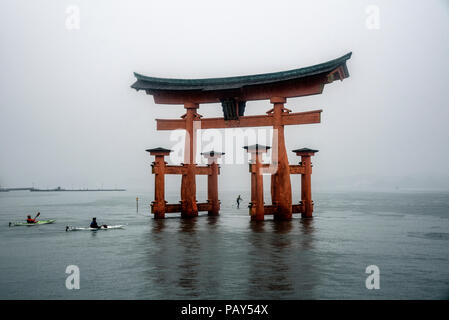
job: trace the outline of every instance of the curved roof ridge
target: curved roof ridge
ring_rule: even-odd
[[[352,56],[352,51],[340,57],[320,64],[284,71],[251,75],[216,78],[189,79],[167,78],[162,78],[145,76],[135,72],[134,75],[137,80],[131,87],[137,90],[141,89],[146,90],[207,90],[216,89],[218,85],[221,89],[240,87],[242,86],[281,81],[304,77],[331,71],[336,68],[344,64]]]

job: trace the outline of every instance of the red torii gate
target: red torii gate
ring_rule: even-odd
[[[272,126],[278,135],[273,135],[273,164],[278,169],[272,173],[271,190],[272,206],[263,206],[263,190],[261,199],[258,195],[263,187],[259,176],[264,172],[268,172],[269,167],[259,162],[260,149],[256,146],[254,150],[248,145],[248,152],[252,153],[253,162],[250,169],[254,178],[252,182],[252,192],[255,196],[251,203],[250,212],[254,220],[263,220],[264,214],[273,214],[275,219],[288,220],[292,218],[292,213],[301,213],[303,217],[312,217],[313,203],[311,197],[311,163],[310,158],[318,150],[306,149],[293,150],[303,159],[298,167],[289,165],[285,146],[284,125],[291,125],[320,123],[322,110],[293,113],[284,106],[287,98],[297,97],[322,93],[325,85],[336,80],[342,80],[349,76],[346,62],[351,56],[351,52],[341,57],[318,65],[282,72],[245,76],[222,78],[196,79],[170,79],[149,77],[134,73],[137,80],[131,87],[137,90],[144,90],[148,95],[153,95],[156,104],[183,104],[187,112],[179,120],[157,119],[157,130],[169,130],[182,129],[186,130],[184,163],[180,166],[166,166],[163,158],[170,150],[157,148],[146,150],[156,157],[153,167],[156,178],[155,200],[151,208],[156,218],[163,218],[168,212],[181,212],[182,217],[198,216],[198,211],[207,211],[211,214],[218,214],[219,200],[209,199],[207,204],[197,203],[195,175],[206,174],[215,182],[218,174],[218,165],[212,169],[213,162],[216,166],[216,158],[206,167],[196,165],[194,157],[196,153],[194,137],[197,129]],[[181,191],[181,203],[173,205],[166,204],[162,191],[164,174],[182,174]],[[246,101],[269,99],[273,106],[266,115],[244,116]],[[221,101],[224,118],[203,118],[197,111],[200,103],[216,103]],[[301,204],[292,205],[290,174],[301,174]],[[208,197],[216,191],[208,189]]]

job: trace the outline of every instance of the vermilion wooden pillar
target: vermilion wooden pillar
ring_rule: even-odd
[[[185,146],[184,167],[186,168],[182,176],[181,187],[181,217],[185,218],[198,216],[198,210],[196,200],[196,186],[195,169],[196,165],[195,163],[196,147],[194,121],[200,118],[196,111],[199,105],[195,103],[185,103],[184,106],[186,110],[186,114],[184,115],[186,135],[185,140]]]
[[[313,216],[313,205],[311,187],[311,180],[312,168],[311,157],[319,150],[315,150],[306,148],[301,149],[293,150],[297,156],[301,156],[301,165],[304,169],[304,173],[301,176],[301,203],[303,207],[303,212],[300,214],[305,218],[309,218]]]
[[[172,151],[167,149],[162,148],[158,148],[150,149],[145,150],[151,154],[149,155],[155,156],[155,160],[152,164],[152,171],[155,176],[155,199],[152,203],[152,210],[155,219],[161,219],[165,218],[166,205],[165,196],[165,175],[166,163],[164,157],[168,155]]]
[[[219,166],[216,160],[221,157],[224,153],[212,151],[209,152],[201,153],[204,157],[208,159],[208,166],[211,168],[210,173],[208,176],[208,203],[212,204],[211,210],[208,211],[208,215],[213,216],[218,216],[220,208],[220,202],[218,198],[218,182]]]
[[[283,116],[288,114],[291,110],[284,108],[285,98],[281,97],[273,97],[269,100],[274,106],[272,110],[266,112],[273,117],[273,139],[272,162],[277,168],[276,173],[271,176],[271,193],[273,205],[277,206],[277,210],[274,214],[274,219],[279,220],[292,220],[292,201],[291,190],[290,171],[285,143],[283,119]]]
[[[251,162],[250,166],[251,178],[251,201],[249,211],[250,209],[251,220],[260,221],[264,221],[264,205],[263,186],[262,163],[262,154],[267,152],[270,147],[257,144],[249,146],[244,147],[251,155]]]

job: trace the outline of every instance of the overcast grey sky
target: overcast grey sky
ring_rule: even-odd
[[[149,166],[152,161],[144,149],[158,146],[170,147],[169,132],[156,132],[154,118],[177,118],[185,112],[182,106],[155,105],[152,97],[131,89],[134,71],[150,76],[190,78],[230,76],[286,70],[320,63],[353,51],[353,56],[348,62],[350,78],[326,86],[322,95],[289,99],[286,106],[295,112],[323,108],[322,124],[286,127],[287,150],[305,146],[320,149],[314,160],[314,186],[331,189],[342,186],[357,187],[364,184],[421,187],[449,187],[448,145],[449,127],[448,90],[449,52],[449,1],[233,1],[137,1],[87,0],[83,1],[41,0],[3,0],[0,5],[0,83],[0,186],[73,187],[101,187],[150,188],[153,180]],[[220,182],[222,188],[250,186],[247,165],[223,166]],[[66,27],[67,7],[75,5],[80,9],[80,28],[71,30]],[[379,29],[367,29],[368,5],[379,7]],[[268,101],[248,102],[246,114],[263,114],[271,107]],[[200,106],[199,113],[205,116],[221,116],[221,107],[215,103]],[[291,162],[299,161],[291,154]]]

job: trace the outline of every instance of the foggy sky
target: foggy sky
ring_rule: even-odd
[[[5,187],[21,186],[52,187],[97,187],[152,188],[151,159],[144,149],[158,146],[170,147],[169,132],[156,131],[155,118],[177,118],[185,113],[182,105],[155,105],[152,97],[129,88],[134,81],[133,72],[159,77],[198,78],[242,75],[287,70],[328,61],[352,51],[352,58],[348,60],[349,78],[326,85],[323,94],[287,100],[286,107],[296,112],[323,108],[322,122],[318,124],[286,127],[287,150],[303,147],[320,149],[314,160],[314,188],[333,189],[344,186],[357,188],[366,185],[436,188],[449,188],[448,144],[449,128],[448,92],[449,50],[449,5],[447,1],[233,1],[115,1],[107,0],[63,1],[39,0],[35,1],[3,0],[0,5],[0,83],[0,186]],[[221,170],[220,186],[224,188],[247,188],[250,178],[247,165],[225,166]],[[74,4],[80,8],[80,30],[66,29],[66,8]],[[379,7],[380,29],[366,28],[367,5],[375,5]],[[271,108],[269,101],[247,102],[247,114],[263,114]],[[197,111],[204,116],[222,116],[220,104],[205,104]],[[292,153],[289,157],[292,164],[299,161]]]

